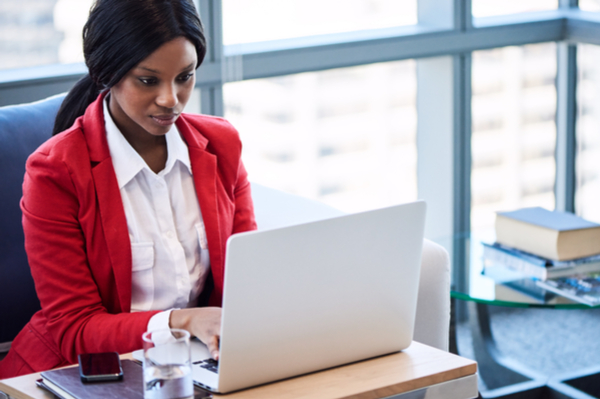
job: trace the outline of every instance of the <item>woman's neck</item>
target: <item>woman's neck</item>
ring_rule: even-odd
[[[165,168],[168,156],[168,153],[165,135],[157,136],[151,134],[147,132],[140,126],[133,122],[124,124],[119,122],[114,116],[110,108],[110,99],[108,99],[109,103],[108,109],[115,124],[124,137],[132,147],[142,158],[154,173],[158,173]]]

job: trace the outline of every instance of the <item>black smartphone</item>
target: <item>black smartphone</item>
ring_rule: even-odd
[[[80,354],[78,357],[80,377],[83,382],[110,381],[115,381],[123,378],[123,372],[119,356],[117,352],[107,352],[103,353]]]

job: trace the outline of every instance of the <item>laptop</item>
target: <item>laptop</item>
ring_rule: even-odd
[[[192,371],[195,384],[212,392],[225,393],[387,354],[404,350],[412,341],[418,291],[426,205],[422,200],[405,204],[313,222],[275,229],[240,233],[230,237],[227,246],[219,363],[214,362],[203,344],[196,339],[192,340]],[[133,356],[141,360],[144,355],[139,351]]]

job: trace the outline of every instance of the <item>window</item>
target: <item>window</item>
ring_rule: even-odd
[[[51,64],[79,62],[83,61],[81,38],[83,26],[87,17],[92,0],[3,0],[0,4],[0,54],[0,69],[9,69]]]
[[[600,1],[596,0],[579,0],[579,6],[581,10],[587,11],[596,12],[600,11]]]
[[[505,0],[501,1],[491,0],[472,0],[472,13],[474,17],[483,17],[494,16],[518,13],[536,11],[556,9],[558,5],[558,0]]]
[[[321,34],[347,32],[351,31],[382,28],[413,24],[417,23],[417,0],[251,0],[223,0],[224,44],[233,44],[300,37]]]
[[[578,45],[578,66],[579,70],[578,89],[577,150],[576,175],[576,210],[578,214],[587,219],[600,222],[600,208],[598,204],[600,197],[600,133],[600,75],[600,47],[593,45]]]
[[[416,81],[414,61],[409,60],[247,81],[226,84],[224,90],[225,116],[240,132],[244,145],[243,158],[252,181],[322,201],[347,212],[360,211],[410,201],[416,199]]]
[[[320,199],[347,211],[359,210],[416,198],[416,154],[439,161],[439,168],[421,168],[418,177],[428,195],[428,213],[442,234],[450,235],[469,228],[489,228],[496,210],[531,205],[554,206],[556,88],[554,82],[557,62],[555,41],[596,43],[600,25],[593,17],[570,13],[555,0],[472,0],[472,15],[454,13],[461,0],[208,0],[201,2],[204,20],[216,40],[222,27],[224,41],[212,43],[217,57],[209,57],[196,82],[202,93],[188,110],[202,108],[205,113],[223,114],[239,128],[244,140],[244,160],[256,181]],[[81,68],[59,64],[29,69],[20,67],[81,61],[80,44],[76,44],[91,0],[3,0],[0,5],[0,103],[6,105],[37,100],[66,90],[78,79]],[[578,56],[580,73],[578,97],[577,152],[577,211],[587,217],[600,219],[593,214],[597,166],[595,114],[595,46],[582,44]],[[414,137],[416,120],[439,123],[428,142],[421,140],[417,151]],[[421,92],[417,92],[414,72],[389,72],[414,66],[419,56],[439,60],[417,70]],[[600,0],[579,0],[582,10],[600,12]],[[385,119],[391,130],[358,131],[357,126],[375,126]],[[472,28],[462,29],[469,17],[494,17]],[[561,57],[561,83],[564,74],[573,77],[575,69]],[[354,168],[358,159],[375,179],[368,181]],[[311,40],[307,36],[333,33],[335,41]],[[241,46],[252,42],[282,39],[277,45]],[[572,107],[560,108],[570,114],[558,122],[573,121]],[[568,191],[559,197],[570,195],[571,184],[558,184],[557,189]],[[389,192],[383,192],[377,179],[388,179]],[[299,103],[303,95],[314,100],[311,108]],[[416,25],[418,4],[424,25]],[[558,151],[562,156],[568,149],[561,140]],[[444,26],[449,20],[457,23],[456,30]],[[282,179],[284,167],[294,178]],[[425,104],[437,102],[432,112]],[[570,29],[556,18],[562,15]],[[383,33],[367,31],[385,27]],[[379,160],[373,148],[381,148]],[[420,112],[414,106],[417,95]],[[469,153],[473,160],[460,158]],[[560,131],[571,132],[562,125]]]
[[[185,108],[183,112],[190,113],[201,113],[201,89],[197,88],[195,88],[187,103]]]
[[[556,96],[555,82],[556,74],[556,46],[553,42],[519,47],[509,47],[483,51],[473,52],[472,97],[472,198],[471,229],[476,230],[492,228],[496,211],[511,210],[527,206],[542,206],[548,209],[554,209],[555,155],[556,129],[555,122]]]

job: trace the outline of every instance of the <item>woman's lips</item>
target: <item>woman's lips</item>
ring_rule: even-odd
[[[156,123],[162,126],[168,126],[173,124],[176,120],[179,115],[177,114],[164,114],[160,115],[153,115],[152,118]]]

